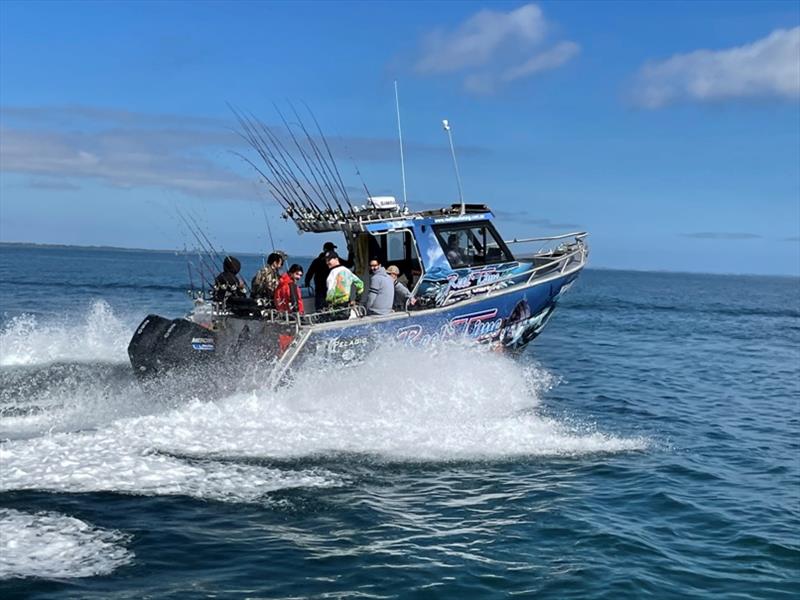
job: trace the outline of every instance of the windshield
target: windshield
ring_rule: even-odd
[[[513,257],[504,243],[498,236],[489,220],[477,223],[434,226],[434,230],[449,263],[452,268],[470,267],[476,265],[494,264],[513,261]]]

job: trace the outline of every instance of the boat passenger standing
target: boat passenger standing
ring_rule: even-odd
[[[370,271],[370,285],[365,306],[367,310],[367,315],[385,315],[391,313],[394,299],[393,281],[382,266],[377,258],[372,258],[369,263]]]
[[[326,303],[333,308],[342,308],[348,305],[354,305],[359,297],[364,292],[364,282],[354,274],[346,267],[341,264],[339,256],[335,252],[331,251],[325,254],[326,265],[330,270],[327,280],[327,286]]]
[[[316,310],[320,309],[324,306],[327,289],[327,277],[330,271],[327,265],[325,257],[326,253],[335,251],[337,246],[331,242],[324,243],[322,252],[311,262],[305,276],[305,286],[308,288],[313,278],[314,283],[315,303]]]
[[[293,264],[286,273],[281,276],[274,297],[275,306],[277,310],[285,312],[296,312],[302,315],[304,311],[302,295],[300,290],[298,284],[303,275],[303,270],[301,266],[297,264]]]
[[[267,265],[263,267],[257,272],[252,281],[251,288],[251,297],[255,299],[265,299],[269,303],[273,303],[275,292],[278,286],[280,275],[279,271],[284,262],[284,254],[279,252],[274,252],[268,256]]]
[[[400,271],[396,265],[391,265],[385,270],[393,282],[394,295],[393,298],[393,310],[402,311],[406,310],[406,304],[415,305],[416,300],[408,289],[403,283],[399,281]]]
[[[223,263],[223,270],[215,279],[213,289],[213,299],[217,302],[223,302],[231,297],[244,297],[246,294],[246,288],[244,283],[240,276],[238,275],[241,269],[241,263],[236,257],[230,256],[225,256]]]

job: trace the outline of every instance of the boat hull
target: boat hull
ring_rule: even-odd
[[[219,318],[210,329],[186,319],[169,320],[150,314],[137,329],[128,349],[135,372],[145,378],[176,370],[192,369],[195,376],[204,373],[217,377],[224,372],[226,379],[238,376],[239,372],[256,364],[270,364],[270,380],[275,383],[291,378],[311,359],[330,360],[345,364],[361,360],[378,346],[388,340],[401,345],[424,347],[446,340],[465,340],[511,350],[521,350],[540,333],[552,315],[560,298],[578,276],[580,269],[564,274],[555,274],[529,284],[523,284],[484,293],[445,307],[397,312],[384,316],[335,321],[298,328],[292,324],[229,316]]]

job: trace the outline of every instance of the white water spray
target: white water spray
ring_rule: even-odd
[[[100,300],[93,303],[87,313],[81,317],[66,317],[54,322],[41,322],[33,315],[21,315],[10,320],[0,331],[0,366],[25,366],[47,364],[58,362],[114,362],[119,363],[127,361],[126,347],[132,333],[132,325],[125,323],[116,316],[105,301]]]
[[[517,362],[481,348],[445,345],[434,349],[380,348],[361,365],[349,367],[322,362],[312,366],[291,386],[277,390],[235,394],[217,401],[196,400],[159,414],[118,419],[91,430],[7,441],[0,449],[0,461],[4,466],[0,490],[43,489],[70,492],[106,491],[151,495],[184,495],[233,502],[263,501],[267,492],[292,487],[322,488],[347,484],[347,478],[323,468],[283,469],[258,465],[259,461],[351,454],[366,455],[377,461],[503,460],[535,456],[574,456],[602,452],[618,452],[644,448],[648,444],[640,439],[624,439],[596,432],[586,434],[536,414],[540,393],[555,383],[552,376],[537,367],[521,368]]]
[[[81,520],[56,513],[42,513],[32,514],[10,509],[0,509],[0,579],[29,577],[48,578],[62,578],[85,577],[107,574],[132,560],[133,554],[124,546],[129,539],[120,532],[98,529]]]

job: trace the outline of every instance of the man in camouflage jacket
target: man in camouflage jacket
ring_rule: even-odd
[[[269,304],[273,303],[275,291],[278,287],[280,276],[280,268],[283,266],[284,260],[282,253],[271,253],[267,260],[267,265],[261,268],[254,277],[251,284],[251,297],[255,299],[262,299]]]

